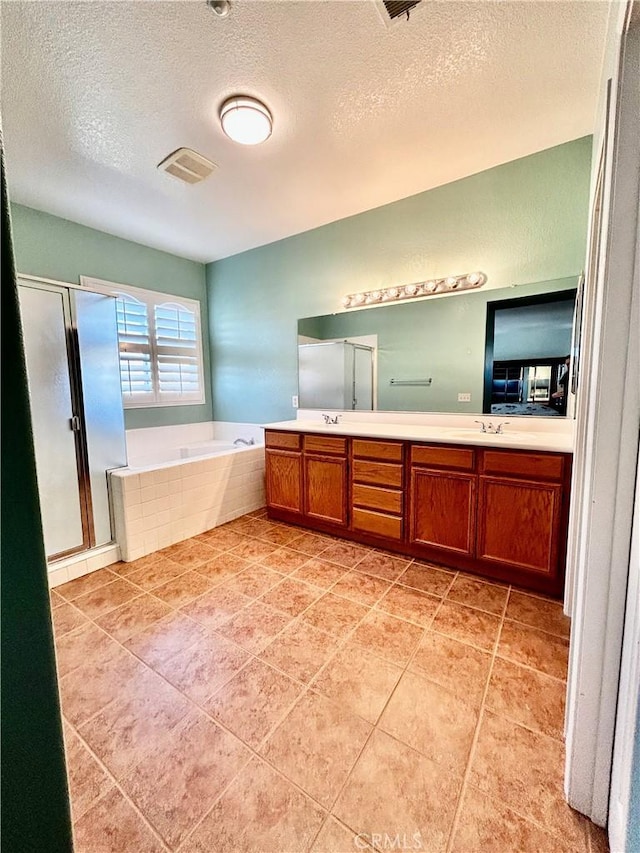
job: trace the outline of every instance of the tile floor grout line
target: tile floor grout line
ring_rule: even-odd
[[[239,740],[259,758],[265,760],[264,756],[257,751],[231,730],[227,728],[224,724],[208,712],[202,705],[185,693],[161,673],[156,670],[149,664],[125,646],[124,643],[112,637],[99,625],[93,620],[87,617],[97,628],[114,642],[121,646],[126,651],[137,661],[144,665],[146,669],[158,676],[171,687],[179,692],[183,696],[196,708],[202,711],[219,726],[235,738]],[[237,647],[249,655],[249,659],[241,666],[239,670],[235,673],[226,681],[213,693],[208,696],[204,701],[209,701],[218,691],[222,689],[243,669],[250,663],[252,659],[260,662],[270,667],[301,685],[303,689],[286,714],[282,716],[281,723],[288,714],[293,706],[298,703],[298,702],[303,695],[308,692],[311,687],[311,682],[306,683],[294,678],[289,674],[273,665],[268,663],[258,656],[264,651],[264,649],[257,655],[236,643],[235,643],[217,632],[216,629],[206,628],[205,626],[201,626],[209,633],[219,637],[227,642],[230,642]],[[360,623],[365,617],[363,616],[353,627],[352,631],[342,639],[322,629],[316,629],[329,636],[335,637],[338,642],[336,650],[312,678],[312,681],[317,675],[328,663],[335,655],[346,641],[348,636],[355,631]],[[112,704],[114,700],[107,703],[93,715],[82,723],[83,726],[92,719]],[[77,726],[69,720],[67,720],[68,724],[80,737],[80,733]],[[285,628],[294,622],[300,619],[301,615],[297,617],[293,617]],[[197,638],[194,642],[187,646],[185,650],[189,649],[199,641]],[[297,785],[307,796],[311,796],[304,789]],[[288,778],[282,771],[278,771],[284,778]],[[243,605],[243,609],[249,605]],[[198,624],[195,620],[191,620]],[[277,769],[274,764],[273,767]],[[294,780],[287,780],[292,782]],[[187,616],[186,618],[191,618]]]
[[[180,841],[178,845],[172,848],[172,853],[178,853],[195,833],[213,810],[217,804],[224,796],[236,780],[254,758],[256,756],[248,755],[247,760],[242,763],[240,768],[223,787],[213,801],[211,805],[189,830]]]
[[[320,695],[335,705],[337,704],[335,699],[327,696],[318,689],[315,684],[319,677],[351,639],[362,622],[370,612],[374,609],[373,605],[367,606],[367,611],[352,627],[345,635],[336,637],[338,644],[335,651],[329,657],[312,676],[309,682],[307,682],[300,694],[292,705],[260,743],[259,749],[263,749],[269,739],[275,732],[289,715],[295,706],[298,705],[302,698],[312,692],[317,695]],[[327,813],[316,834],[311,840],[308,849],[309,851],[313,846],[328,819],[332,816],[332,810],[341,792],[346,785],[350,776],[358,761],[375,728],[375,723],[373,724],[354,712],[348,711],[371,727],[371,730],[348,773],[343,785],[338,794],[331,802],[331,804],[328,808],[322,804],[320,804]],[[401,679],[404,673],[404,669],[400,674],[391,694],[394,692],[395,688]],[[261,752],[259,756],[268,762],[269,766],[275,767]],[[278,771],[289,781],[292,782],[282,771]],[[311,795],[301,787],[300,788],[307,796]],[[336,580],[332,586],[339,582]],[[298,618],[302,619],[302,613]],[[318,802],[313,796],[314,802]],[[348,829],[353,832],[353,828]],[[425,629],[422,629],[424,635]],[[278,669],[279,672],[285,673]],[[386,661],[386,659],[378,658]]]
[[[262,761],[274,770],[289,783],[293,785],[307,798],[311,800],[324,811],[328,810],[325,806],[293,780],[288,777],[264,756],[214,716],[204,707],[170,682],[163,674],[156,671],[150,665],[140,661],[145,667],[182,695],[193,707],[178,722],[171,730],[177,729],[187,716],[194,709],[203,713],[217,726],[242,744],[251,754],[247,760],[233,776],[215,800],[197,825],[202,822],[229,787],[252,758],[256,758]],[[74,733],[82,742],[86,749],[105,771],[125,798],[144,819],[145,823],[152,825],[128,795],[115,775],[93,751],[76,725],[67,718],[67,723]],[[81,724],[84,725],[110,706],[116,700],[114,698]],[[280,722],[281,723],[291,710],[308,690],[310,685],[306,684],[300,694]],[[141,759],[128,770],[127,775],[134,771],[148,756],[144,755]],[[195,830],[195,825],[180,843],[180,847]],[[235,677],[236,672],[218,689],[221,689]],[[167,850],[172,850],[164,841],[160,839]],[[101,800],[102,796],[92,803],[92,807]],[[208,701],[215,694],[210,694],[204,701]],[[250,658],[259,659],[254,655],[250,653]],[[158,834],[154,827],[154,834]],[[248,664],[249,659],[242,668]]]
[[[537,828],[552,839],[566,841],[566,837],[559,833],[559,831],[551,828],[548,824],[543,823],[532,816],[527,814],[517,807],[510,804],[492,794],[483,790],[471,782],[467,782],[465,788],[470,788],[493,802],[502,806],[514,814],[527,823]],[[588,839],[584,851],[575,851],[575,853],[588,853],[589,832],[588,827],[589,819],[585,816],[578,813],[584,820],[585,824],[583,828]],[[542,853],[547,853],[547,851],[542,851]]]
[[[179,610],[173,609],[173,613],[179,613],[206,631],[208,635],[213,635],[235,646],[242,651],[249,655],[249,659],[240,667],[241,668],[225,682],[213,693],[209,695],[205,701],[209,701],[216,693],[229,683],[244,667],[250,663],[251,659],[257,660],[269,666],[283,675],[287,676],[291,680],[292,676],[272,664],[269,664],[259,656],[275,638],[294,622],[300,620],[300,615],[297,617],[292,617],[289,623],[271,640],[269,642],[266,647],[256,654],[230,639],[219,633],[216,628],[210,628],[193,619]],[[151,665],[125,645],[125,642],[132,639],[138,634],[142,633],[147,629],[143,629],[130,637],[124,642],[112,636],[100,625],[93,619],[86,617],[89,623],[90,622],[111,640],[123,648],[127,653],[153,673],[161,678],[174,689],[176,690],[184,696],[197,707],[201,708],[203,707],[185,693]],[[104,710],[111,705],[114,700],[111,700],[103,706],[97,711],[81,723],[82,727],[97,716]],[[177,651],[174,655],[170,655],[168,659],[169,660],[182,652],[187,651],[197,644],[202,638],[196,638],[194,641],[184,648]],[[309,687],[309,683],[302,682],[301,680],[294,678],[292,679],[300,684],[305,688]],[[242,606],[238,612],[244,609],[257,600],[255,599]],[[321,629],[315,628],[328,636],[335,636]],[[77,726],[71,721],[67,719],[67,721],[73,728],[77,730]],[[152,627],[164,618],[167,617],[162,617],[158,620],[147,627]],[[78,628],[73,630],[78,630],[85,626],[78,626]],[[336,652],[339,650],[341,643],[339,643]],[[222,625],[226,624],[230,620],[226,620]],[[358,626],[359,622],[355,625],[353,630]],[[233,618],[234,613],[229,619]]]
[[[360,750],[355,760],[351,766],[343,783],[340,787],[328,810],[329,814],[339,820],[334,813],[334,809],[342,794],[346,788],[358,763],[373,735],[377,731],[385,731],[378,728],[378,724],[391,700],[396,690],[414,657],[428,629],[427,627],[422,627],[422,633],[420,638],[415,645],[413,652],[410,654],[403,668],[397,667],[402,670],[397,680],[390,692],[382,708],[378,714],[375,722],[371,724],[371,729]],[[444,598],[443,596],[432,618],[431,623],[432,624]],[[359,834],[343,820],[341,822],[348,827],[351,832],[354,832],[354,837]],[[323,823],[310,846],[312,847],[325,824]],[[405,746],[409,746],[395,738],[394,739]],[[375,609],[371,606],[370,610]]]
[[[249,764],[252,760],[256,759],[267,766],[290,785],[296,789],[304,798],[311,801],[316,807],[321,809],[323,812],[327,812],[326,807],[313,797],[298,784],[285,775],[281,770],[271,763],[261,755],[252,750],[253,754],[247,760],[224,788],[220,792],[204,815],[198,820],[181,841],[178,847],[174,848],[173,853],[178,853],[181,849],[196,832],[199,827],[206,819],[236,780],[240,774]],[[213,721],[218,725],[218,720]]]
[[[261,601],[262,597],[273,590],[282,581],[278,581],[274,586],[267,589],[258,597],[253,598],[246,604],[219,625],[214,628],[207,629],[215,632],[228,641],[253,654],[250,650],[219,632],[219,629],[223,627],[233,620],[237,614],[247,609],[254,604],[258,602],[262,603],[264,607],[269,607],[278,613],[285,613],[290,617],[290,621],[285,625],[274,635],[270,639],[264,648],[255,656],[258,657],[273,643],[295,622],[303,621],[303,614],[325,595],[326,591],[320,595],[302,611],[296,615],[292,615],[286,611],[281,611]],[[331,633],[312,625],[310,626],[327,634]]]
[[[231,730],[226,727],[223,723],[215,717],[209,712],[199,703],[195,700],[190,697],[177,687],[170,681],[167,678],[157,671],[143,660],[138,658],[134,653],[134,657],[138,660],[149,670],[154,673],[167,683],[174,689],[176,689],[194,706],[206,714],[213,722],[232,736],[237,739],[246,747],[257,757],[262,760],[274,769],[278,771],[282,777],[286,779],[297,787],[302,792],[313,800],[325,810],[327,808],[321,803],[320,803],[304,789],[287,776],[267,759],[261,752],[258,752],[258,749],[262,749],[265,744],[274,732],[289,714],[295,705],[297,705],[304,695],[311,691],[318,692],[316,688],[313,687],[313,682],[317,679],[320,674],[329,664],[337,654],[340,650],[349,640],[355,632],[362,621],[370,611],[374,609],[372,604],[367,608],[367,614],[363,615],[360,620],[355,623],[350,631],[341,638],[335,638],[339,641],[335,651],[319,669],[312,677],[310,681],[306,683],[296,680],[302,686],[302,690],[291,705],[278,721],[271,729],[256,748],[254,748],[250,745],[245,742],[241,737]],[[242,665],[243,666],[212,694],[203,701],[207,702],[220,690],[221,690],[243,669],[253,660],[263,660],[254,653],[247,650],[242,647],[240,647],[250,655],[249,659]],[[100,709],[93,715],[82,723],[83,726],[92,719],[103,711],[113,703],[111,701],[104,706]],[[86,743],[82,737],[79,731],[75,725],[71,721],[67,721],[71,727],[77,734],[81,738],[83,743]],[[120,641],[114,638],[110,638],[124,648],[132,654],[128,648]],[[290,621],[286,627],[295,621],[301,619],[301,614],[297,617],[293,617]],[[280,670],[276,667],[271,667],[275,670],[281,672],[289,678],[292,678],[289,674],[284,672]],[[395,689],[406,669],[406,666],[405,668],[399,677],[394,688]],[[98,625],[96,625],[101,631],[109,636],[106,631]],[[216,629],[205,629],[210,631],[217,635]],[[188,648],[190,648],[198,642],[197,639],[194,643],[189,645]],[[422,632],[423,637],[427,629],[423,627]],[[184,718],[182,718],[179,722],[174,728],[178,727]],[[330,699],[330,697],[324,697],[328,699],[335,704],[335,700]],[[414,654],[417,649],[419,645],[420,641],[418,641]],[[372,725],[367,719],[366,724]],[[238,774],[236,774],[231,781],[235,779]],[[411,655],[409,660],[413,659],[413,655]],[[90,753],[93,755],[93,751],[89,749]],[[263,661],[262,662],[269,666],[271,666]],[[247,604],[242,607],[248,606]],[[328,632],[323,632],[324,633],[330,633]],[[116,779],[115,775],[113,778]],[[141,761],[145,760],[143,758]],[[355,762],[353,766],[355,767]],[[392,695],[394,691],[392,691]],[[440,600],[443,601],[444,599]],[[408,667],[408,661],[407,664]],[[357,764],[357,758],[356,761]]]
[[[198,707],[197,703],[170,681],[161,673],[156,670],[148,663],[138,656],[122,642],[109,635],[103,628],[94,621],[90,620],[92,624],[113,642],[120,646],[134,661],[142,665],[147,670],[160,678],[195,706]],[[116,696],[102,706],[78,725],[65,716],[63,708],[62,714],[69,725],[80,735],[79,729],[96,718],[101,713],[108,708],[120,697]],[[185,650],[192,648],[198,642],[198,638],[195,641],[187,646]],[[66,677],[76,671],[73,670],[60,678],[60,683]]]
[[[508,657],[503,654],[497,653],[496,656],[501,661],[506,662],[530,672],[538,674],[550,679],[555,682],[566,685],[568,679],[553,675],[543,670],[528,664],[526,664],[513,658]]]
[[[253,758],[265,764],[287,782],[299,791],[305,798],[310,800],[326,814],[321,826],[321,828],[329,815],[327,807],[308,791],[276,765],[263,753],[259,751],[265,746],[269,739],[289,715],[302,698],[311,691],[311,683],[305,683],[297,681],[303,689],[256,747],[252,746],[204,707],[198,704],[199,709],[220,728],[241,742],[244,747],[252,753],[247,761],[215,800],[202,818],[198,821],[181,842],[176,851],[194,834],[197,828],[207,817],[232,783]],[[270,666],[256,656],[252,655],[253,659]],[[205,700],[207,702],[216,694],[214,693]],[[282,671],[272,667],[278,672],[287,675]],[[227,681],[219,690],[229,683]],[[293,676],[287,676],[290,680]]]
[[[94,618],[87,615],[73,604],[73,600],[66,599],[61,594],[60,597],[65,603],[71,604],[73,608],[82,614],[88,623],[92,623],[104,634],[112,641],[116,643],[126,650],[134,659],[142,663],[145,668],[161,678],[169,684],[174,689],[178,691],[181,695],[186,697],[190,704],[201,711],[219,727],[240,742],[258,760],[263,762],[270,767],[280,776],[285,779],[297,789],[308,799],[316,803],[325,814],[325,816],[318,831],[311,842],[311,846],[316,841],[319,834],[332,813],[332,810],[342,793],[348,782],[367,744],[375,731],[378,727],[379,722],[387,706],[395,692],[402,678],[408,670],[427,632],[440,633],[434,630],[433,625],[437,615],[445,601],[451,601],[465,607],[470,607],[462,602],[457,602],[453,599],[448,598],[450,592],[457,578],[465,573],[454,572],[452,580],[446,590],[438,600],[437,606],[427,625],[414,623],[410,619],[406,619],[384,611],[378,606],[383,598],[394,586],[398,587],[402,587],[406,589],[413,589],[422,594],[430,594],[418,588],[408,587],[400,583],[399,578],[413,564],[418,562],[414,560],[409,561],[405,568],[395,579],[384,578],[375,575],[371,575],[369,571],[358,570],[358,567],[365,559],[368,554],[364,554],[354,566],[350,567],[326,561],[332,566],[343,570],[341,577],[333,581],[329,587],[316,587],[312,584],[308,585],[318,590],[319,595],[305,608],[294,616],[286,611],[282,612],[291,617],[281,631],[268,641],[267,645],[259,651],[254,652],[237,643],[220,633],[217,628],[222,627],[226,624],[228,620],[215,628],[209,628],[205,626],[185,613],[181,608],[191,603],[214,589],[225,584],[227,580],[223,580],[218,583],[211,586],[209,590],[196,597],[183,605],[177,606],[164,601],[155,596],[152,596],[170,607],[170,611],[167,615],[156,620],[143,628],[124,640],[119,640],[111,635],[104,629],[95,620],[122,607],[126,607],[130,602],[138,599],[141,595],[138,595],[126,602],[110,611],[106,611],[105,614],[100,614]],[[294,707],[298,704],[303,697],[311,692],[325,696],[317,687],[317,682],[320,676],[331,663],[349,641],[351,641],[358,628],[364,619],[371,613],[380,613],[393,619],[397,619],[419,628],[421,632],[420,638],[417,642],[412,652],[403,667],[398,678],[374,724],[373,725],[367,720],[367,724],[372,727],[366,740],[356,759],[350,768],[344,783],[338,794],[334,799],[329,809],[321,803],[320,803],[297,783],[290,779],[280,770],[276,766],[271,764],[265,756],[258,752],[258,749],[262,749],[269,740],[273,734],[280,726],[289,715]],[[203,701],[208,701],[221,690],[242,671],[254,661],[258,661],[276,672],[278,672],[293,682],[301,687],[300,692],[296,698],[287,708],[264,736],[263,738],[255,749],[247,744],[243,739],[227,728],[215,717],[204,709],[198,701],[192,699],[184,693],[150,665],[133,653],[124,643],[129,641],[136,635],[144,632],[148,627],[150,628],[162,620],[178,613],[185,618],[193,622],[205,631],[207,635],[217,636],[243,650],[248,655],[247,659],[237,671],[221,686]],[[311,625],[302,618],[304,613],[327,594],[333,594],[345,600],[366,608],[366,612],[361,616],[359,620],[355,622],[349,631],[343,635],[336,635],[322,629],[315,628],[326,634],[335,638],[336,642],[336,646],[334,650],[327,659],[311,677],[309,681],[305,683],[295,677],[284,671],[279,669],[276,665],[270,663],[260,657],[259,656],[284,630],[296,622],[300,623],[304,622],[308,625]],[[336,592],[332,592],[334,587],[346,574],[354,571],[359,571],[360,574],[364,574],[368,576],[386,582],[386,587],[385,592],[380,595],[376,600],[371,603],[364,603],[355,599],[351,599]],[[452,842],[457,825],[461,804],[466,787],[471,784],[468,781],[467,775],[470,771],[471,764],[477,742],[477,737],[486,706],[486,698],[496,657],[502,630],[506,617],[506,611],[512,588],[509,586],[509,592],[503,608],[499,629],[495,642],[491,658],[491,664],[487,679],[478,717],[478,721],[474,735],[474,740],[469,755],[467,766],[460,791],[450,835],[449,846]],[[240,612],[255,603],[259,601],[265,606],[269,606],[262,599],[269,591],[279,584],[283,582],[285,578],[294,579],[293,577],[298,570],[311,560],[318,559],[322,560],[321,555],[309,555],[296,551],[307,558],[303,564],[285,574],[279,573],[283,575],[278,582],[272,587],[262,592],[260,596],[251,596],[249,601],[240,608],[236,613]],[[231,576],[231,579],[259,563],[259,560],[248,560],[249,565],[239,572]],[[185,567],[185,570],[176,577],[180,577],[190,570],[197,572],[200,565],[207,561],[206,560],[196,566],[190,567]],[[72,722],[68,722],[71,730],[74,731],[85,745],[85,742]],[[525,665],[514,662],[519,666],[546,675],[548,674],[534,668],[530,668]],[[248,765],[245,763],[230,780],[229,785],[236,779],[238,774]],[[77,626],[79,627],[61,635],[55,639],[67,636],[77,630],[81,630],[83,626]],[[290,548],[286,542],[277,545],[275,551],[284,548]],[[142,594],[147,593],[153,595],[152,591],[143,589],[136,584],[131,585],[140,588]],[[116,785],[121,791],[120,786],[114,776],[108,771],[108,777],[113,778]],[[530,627],[539,630],[543,630],[527,623],[519,623],[517,624],[522,624],[526,627]],[[111,572],[114,576],[114,580],[118,577],[122,577],[126,580],[126,576],[121,576],[116,573]],[[227,551],[223,551],[216,556],[221,556],[226,553],[230,553],[231,549],[227,549]],[[477,610],[491,614],[491,611],[483,611],[482,608],[472,608],[469,609]],[[398,742],[412,749],[416,749],[398,739]],[[353,714],[360,719],[364,719],[354,712],[349,710],[348,714]],[[191,835],[194,830],[192,829],[188,835],[180,843],[181,847],[187,837]],[[373,653],[374,657],[386,661],[387,659]],[[295,578],[299,583],[308,584],[308,582]],[[190,643],[187,649],[192,647],[199,640],[195,640],[191,645]],[[376,553],[375,549],[369,549],[367,553]],[[333,704],[335,704],[335,700],[330,697],[326,696]],[[473,644],[463,641],[465,645],[473,646]],[[563,681],[552,676],[547,676],[558,681]],[[306,535],[306,531],[301,531],[300,536]],[[222,791],[214,803],[218,801],[223,792]],[[94,753],[87,747],[91,756]],[[251,539],[251,534],[242,534],[247,536]],[[102,762],[98,760],[99,765],[103,767]],[[535,822],[526,817],[526,819],[535,824]],[[107,703],[102,710],[112,703]],[[228,618],[231,619],[237,614],[234,614]],[[485,654],[487,650],[483,648],[482,650]],[[393,666],[399,666],[394,661]],[[552,736],[546,735],[546,736],[553,740]],[[586,836],[588,842],[589,838],[588,832]],[[177,725],[179,726],[182,722],[182,719]],[[145,824],[150,822],[145,819]],[[262,568],[270,568],[267,565]],[[251,755],[247,760],[251,761]],[[509,621],[519,621],[517,620],[506,620]],[[344,826],[344,822],[339,821]],[[562,635],[553,635],[557,637]],[[546,734],[540,732],[537,734]],[[276,544],[271,542],[268,544]],[[417,752],[421,754],[419,749]],[[521,726],[526,729],[526,726]],[[127,801],[130,798],[126,797]],[[212,804],[211,808],[215,807]],[[297,550],[293,548],[290,550]],[[167,846],[162,842],[165,847]],[[518,723],[516,725],[522,725]],[[205,576],[205,578],[210,579]],[[449,636],[445,634],[444,636]]]
[[[568,642],[570,638],[568,635],[562,634],[544,629],[526,622],[505,616],[505,621],[511,623],[533,630],[537,631],[547,636],[549,636],[564,640]]]
[[[81,742],[83,746],[92,757],[107,776],[112,780],[113,784],[123,797],[134,810],[135,812],[151,830],[153,834],[160,842],[165,849],[171,853],[171,848],[164,840],[157,830],[132,799],[123,787],[121,783],[114,774],[93,750],[75,726],[71,725],[75,735]],[[109,794],[109,790],[95,799],[78,820],[82,819],[85,815]],[[77,821],[74,820],[72,826],[73,835],[75,835],[75,825]]]
[[[458,828],[465,792],[471,772],[476,748],[479,738],[484,716],[486,700],[490,685],[495,661],[499,645],[506,612],[513,587],[509,586],[506,595],[496,636],[483,692],[479,707],[478,716],[460,788],[446,846],[446,853],[450,853]]]

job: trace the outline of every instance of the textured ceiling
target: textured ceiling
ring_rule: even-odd
[[[387,29],[373,0],[300,2],[235,0],[229,18],[219,20],[201,0],[172,2],[12,2],[2,2],[2,106],[10,191],[14,200],[129,239],[206,262],[322,225],[592,132],[608,8],[605,2],[447,2],[424,0],[407,21]],[[261,146],[241,147],[224,138],[216,118],[219,103],[236,92],[260,96],[275,115],[273,136]],[[204,183],[188,187],[157,171],[156,164],[180,145],[193,148],[220,166]]]

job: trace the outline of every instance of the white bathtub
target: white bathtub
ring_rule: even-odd
[[[163,445],[157,441],[137,456],[129,455],[129,467],[110,472],[112,505],[116,538],[124,561],[131,561],[210,529],[263,506],[265,502],[264,481],[264,446],[260,444],[235,447],[231,441],[214,439],[190,443],[180,443],[172,427],[172,442]]]
[[[186,459],[208,456],[214,456],[245,448],[245,445],[235,446],[232,442],[219,440],[210,440],[179,446],[158,447],[152,450],[136,455],[129,455],[129,467],[138,470],[146,470],[172,462],[180,462]]]

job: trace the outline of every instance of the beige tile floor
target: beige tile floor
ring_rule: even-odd
[[[57,588],[52,595],[76,853],[182,851],[206,853],[340,853],[369,849],[512,853],[595,853],[606,850],[605,834],[567,807],[562,794],[564,706],[569,624],[557,603],[504,586],[268,521],[262,510],[134,563],[115,565]]]

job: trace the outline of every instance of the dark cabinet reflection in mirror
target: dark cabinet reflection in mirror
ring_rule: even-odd
[[[517,415],[555,417],[573,413],[571,384],[565,360],[577,347],[573,332],[578,276],[479,292],[455,294],[298,320],[299,402],[300,408]],[[353,368],[355,354],[366,364],[363,372]],[[334,342],[351,346],[329,346]]]
[[[569,383],[570,357],[577,290],[571,290],[550,294],[497,301],[487,304],[487,315],[485,361],[485,382],[483,412],[502,415],[566,416],[570,391]]]

